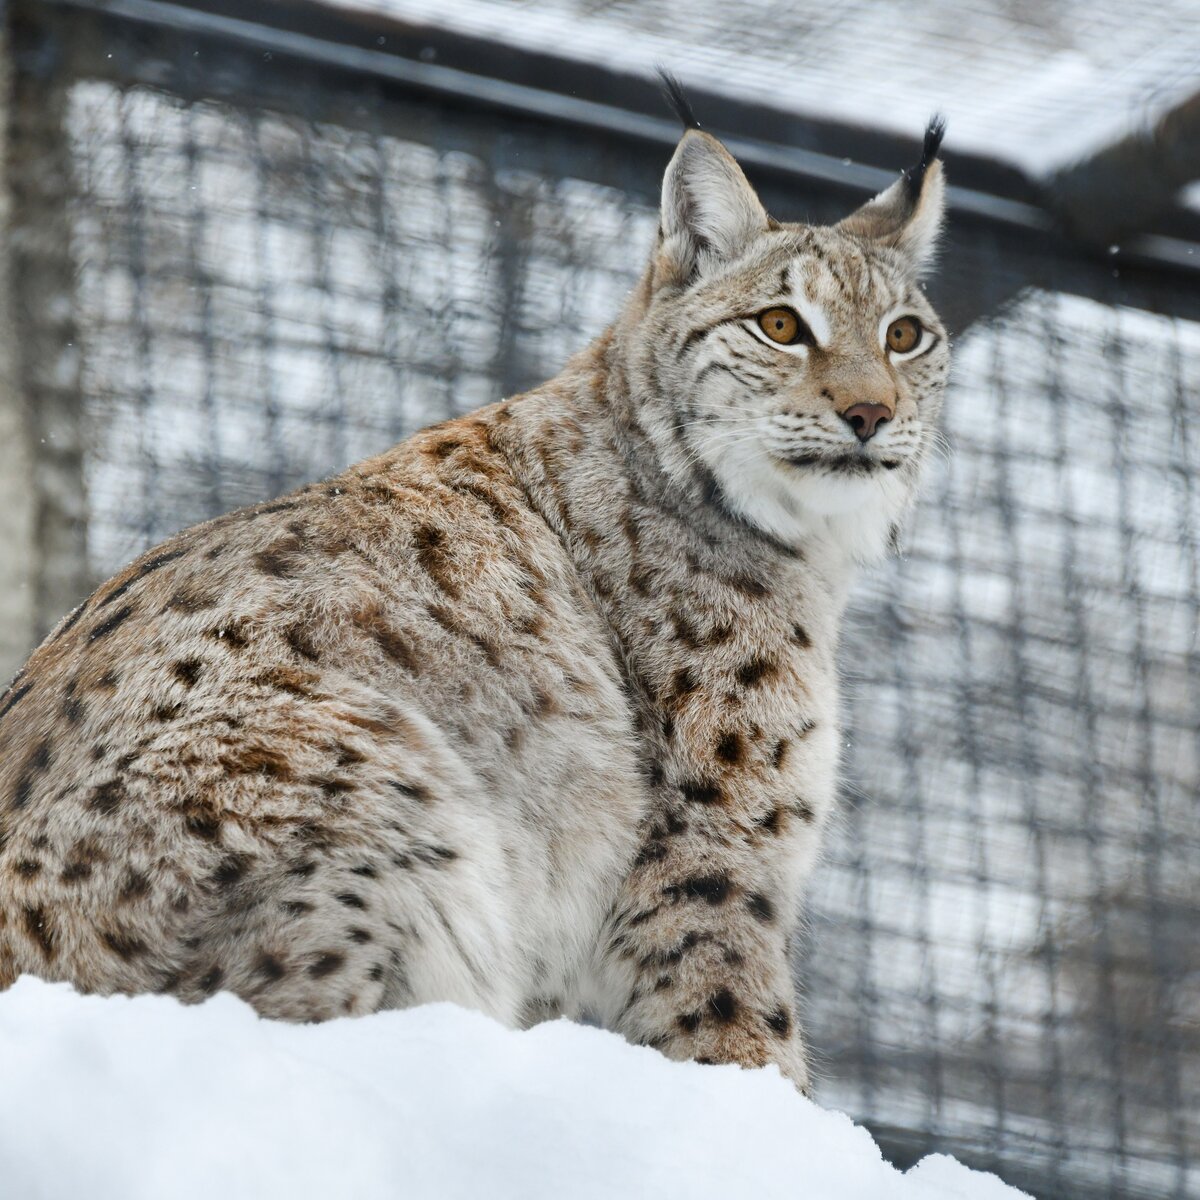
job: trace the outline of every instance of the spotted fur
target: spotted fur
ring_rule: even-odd
[[[914,192],[911,174],[835,228],[782,225],[768,218],[731,156],[709,135],[688,129],[665,175],[661,231],[642,280],[613,326],[543,388],[424,432],[331,480],[187,530],[134,563],[61,622],[0,700],[0,987],[25,971],[97,992],[166,992],[189,1002],[229,989],[270,1017],[309,1021],[435,1000],[459,1001],[514,1024],[581,1011],[674,1057],[780,1067],[802,1088],[809,1080],[786,956],[800,897],[834,801],[838,737],[834,657],[840,613],[854,563],[881,555],[912,497],[934,436],[948,356],[944,333],[917,283],[941,221],[941,166],[928,163]],[[756,315],[782,304],[807,323],[806,341],[782,347],[766,337]],[[928,340],[906,358],[885,349],[884,330],[899,313],[919,317]],[[862,402],[885,406],[890,416],[866,443],[839,414]]]

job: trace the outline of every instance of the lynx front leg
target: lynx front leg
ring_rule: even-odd
[[[787,954],[791,907],[749,845],[718,853],[704,830],[689,830],[681,817],[668,816],[654,826],[617,899],[600,951],[607,1023],[632,1041],[657,1047],[672,1058],[757,1067],[773,1063],[805,1093],[810,1083],[804,1045],[797,1020]]]

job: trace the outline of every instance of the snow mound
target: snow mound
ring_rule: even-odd
[[[80,997],[68,987],[24,978],[0,998],[0,1193],[24,1200],[152,1200],[388,1198],[627,1198],[877,1200],[1013,1200],[1023,1193],[938,1155],[902,1175],[886,1163],[866,1130],[802,1098],[776,1071],[676,1064],[603,1031],[559,1021],[519,1033],[447,1004],[304,1027],[260,1020],[247,1005],[227,994],[189,1009],[166,997]]]

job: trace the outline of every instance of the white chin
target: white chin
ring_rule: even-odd
[[[701,452],[720,485],[727,505],[747,522],[791,544],[813,536],[827,535],[853,558],[863,561],[876,560],[886,554],[892,529],[907,507],[910,492],[898,473],[880,471],[867,476],[846,475],[813,467],[794,467],[780,462],[752,442],[732,447],[710,444]]]
[[[886,494],[883,486],[886,478],[879,471],[869,476],[851,475],[810,467],[795,468],[783,467],[790,479],[790,489],[803,509],[815,515],[827,517],[844,515],[880,504]]]

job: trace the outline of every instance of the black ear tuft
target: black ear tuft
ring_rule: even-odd
[[[917,165],[905,171],[906,190],[909,199],[913,204],[919,198],[928,168],[936,158],[946,131],[946,119],[940,114],[935,114],[930,118],[925,132],[921,158]]]
[[[661,83],[663,94],[669,105],[686,129],[700,129],[700,125],[685,95],[678,79],[663,67],[659,66],[657,70]]]

